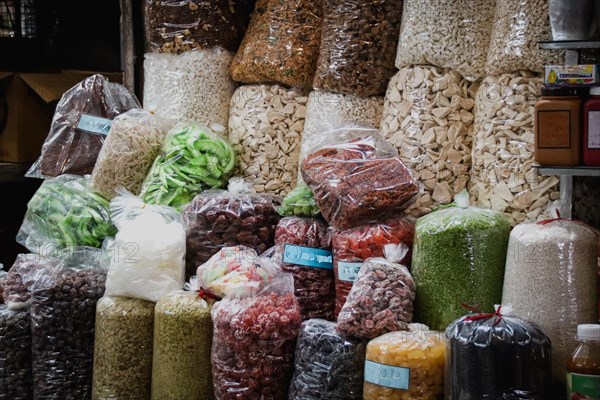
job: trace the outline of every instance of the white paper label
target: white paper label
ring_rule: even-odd
[[[591,149],[600,149],[600,111],[588,111],[588,142],[587,147]]]

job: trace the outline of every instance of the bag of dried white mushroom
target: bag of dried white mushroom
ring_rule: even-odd
[[[548,0],[521,0],[519,1],[497,1],[494,22],[487,60],[486,69],[487,75],[496,75],[523,70],[544,73],[544,65],[560,64],[564,58],[564,52],[540,50],[537,42],[552,39],[548,6]]]
[[[296,185],[301,136],[306,114],[307,94],[298,89],[287,89],[278,85],[251,85],[238,88],[231,100],[229,123],[229,139],[236,153],[238,161],[238,174],[250,181],[257,192],[272,192],[284,196]]]
[[[513,224],[542,217],[546,217],[552,202],[559,199],[558,185],[559,179],[554,176],[540,177],[533,166],[534,138],[534,106],[540,95],[543,80],[532,74],[531,73],[509,74],[486,78],[482,83],[476,96],[475,113],[475,135],[473,141],[471,180],[469,190],[474,204],[479,207],[503,211]]]
[[[407,208],[406,212],[416,217],[429,213],[437,205],[450,203],[455,195],[467,187],[470,172],[474,117],[473,113],[475,94],[478,86],[468,81],[455,71],[429,66],[404,67],[394,76],[388,85],[380,131],[383,136],[398,148],[400,158],[411,169],[416,180],[420,182],[422,188],[414,203]]]
[[[236,87],[229,74],[229,66],[233,58],[233,53],[218,48],[207,50],[199,50],[187,52],[178,55],[172,54],[146,54],[144,64],[144,109],[164,118],[178,121],[194,121],[210,127],[214,124],[219,124],[226,127],[229,116],[230,100]]]
[[[399,43],[395,64],[398,69],[415,64],[429,64],[440,67],[454,69],[466,78],[473,81],[485,77],[485,67],[496,5],[496,0],[405,0]]]

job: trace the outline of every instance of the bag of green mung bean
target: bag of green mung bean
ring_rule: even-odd
[[[452,322],[466,313],[461,304],[477,305],[483,312],[494,312],[494,304],[501,302],[504,271],[511,224],[502,213],[491,210],[469,207],[467,192],[463,192],[455,197],[455,202],[417,220],[412,265],[412,272],[417,288],[417,296],[415,304],[415,321],[425,324],[436,330],[444,330]]]

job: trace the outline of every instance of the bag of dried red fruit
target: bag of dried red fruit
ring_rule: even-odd
[[[336,290],[336,303],[335,312],[336,318],[344,304],[362,265],[365,260],[371,257],[384,257],[384,245],[404,243],[409,249],[408,253],[400,262],[409,268],[410,266],[415,229],[415,223],[413,219],[408,217],[401,217],[387,220],[380,223],[369,224],[342,231],[334,231],[332,237],[332,245]]]
[[[413,316],[413,304],[416,294],[416,287],[413,279],[407,268],[399,262],[406,257],[409,249],[405,244],[389,244],[384,247],[385,258],[376,257],[367,259],[360,269],[358,276],[338,317],[337,328],[341,333],[358,338],[371,339],[389,332],[407,330]]]

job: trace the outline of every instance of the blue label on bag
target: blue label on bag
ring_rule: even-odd
[[[409,388],[410,372],[409,368],[400,367],[387,365],[367,360],[365,363],[365,381],[377,385],[397,389],[401,389],[405,390]]]
[[[283,259],[284,263],[293,264],[310,267],[325,269],[333,269],[333,263],[331,251],[320,249],[288,244],[284,245],[284,257]]]
[[[363,264],[362,262],[350,262],[338,261],[338,278],[340,281],[353,282],[355,281],[358,275],[360,269]]]
[[[104,136],[107,136],[110,130],[112,124],[112,120],[91,115],[87,114],[82,114],[78,123],[77,128],[84,131]]]

